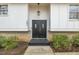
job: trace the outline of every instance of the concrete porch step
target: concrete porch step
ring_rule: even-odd
[[[49,41],[46,39],[32,39],[29,43],[29,45],[49,45]]]

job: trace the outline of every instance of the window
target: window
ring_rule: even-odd
[[[7,15],[8,13],[8,5],[0,5],[0,15]]]
[[[79,19],[79,5],[70,5],[69,15],[69,19]]]

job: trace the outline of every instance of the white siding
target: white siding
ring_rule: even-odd
[[[58,18],[59,14],[59,8],[58,4],[51,4],[50,7],[50,12],[51,16],[50,20],[50,24],[51,28],[50,26],[51,30],[53,28],[58,28],[59,23],[58,25],[59,21],[59,16]]]
[[[79,31],[79,21],[78,20],[74,20],[74,21],[69,19],[69,4],[51,4],[50,7],[51,5],[50,12],[51,10],[50,15],[51,15],[50,22],[50,31]]]
[[[8,15],[6,16],[0,16],[0,31],[27,31],[28,29],[27,21],[28,19],[28,4],[8,4]]]

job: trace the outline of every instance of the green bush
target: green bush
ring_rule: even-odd
[[[79,35],[74,35],[76,36],[72,36],[72,46],[79,47]]]
[[[55,49],[60,48],[69,48],[70,44],[70,41],[66,35],[53,35],[52,39],[53,43],[53,45],[52,45]]]
[[[2,48],[2,45],[5,41],[6,40],[8,39],[4,36],[0,36],[0,48]]]
[[[18,43],[17,43],[16,39],[18,38],[15,36],[8,37],[2,36],[0,36],[0,47],[2,47],[6,50],[12,49],[16,47]]]

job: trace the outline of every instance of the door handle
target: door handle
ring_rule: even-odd
[[[35,28],[37,28],[37,24],[35,24]]]
[[[44,28],[44,24],[42,24],[42,28]]]

